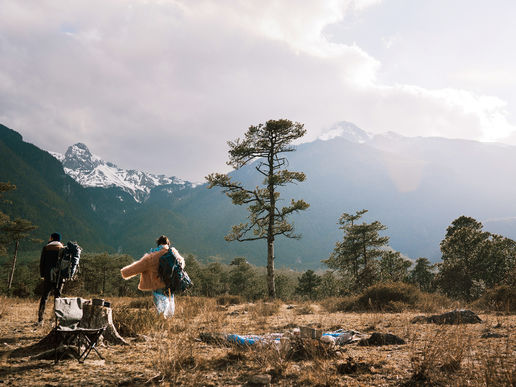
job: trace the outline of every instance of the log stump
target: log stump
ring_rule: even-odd
[[[83,306],[83,316],[79,324],[79,327],[84,328],[100,328],[106,325],[106,328],[102,336],[103,341],[115,345],[129,345],[118,333],[113,323],[112,312],[111,307],[96,305],[91,304],[93,303],[88,303]]]
[[[106,328],[100,339],[106,343],[116,345],[130,345],[127,341],[123,339],[117,331],[113,323],[112,312],[112,308],[101,305],[93,305],[92,301],[87,300],[83,305],[83,315],[79,323],[79,327],[84,328],[93,328],[91,329],[100,328],[106,326]],[[52,331],[35,345],[39,348],[43,348],[54,347],[57,337],[54,328]]]

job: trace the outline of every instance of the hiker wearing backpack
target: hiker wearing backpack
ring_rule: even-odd
[[[61,241],[61,235],[58,233],[52,233],[48,243],[43,247],[40,259],[40,275],[44,280],[42,296],[40,301],[38,313],[38,322],[39,326],[43,323],[43,319],[45,308],[50,292],[54,291],[54,298],[60,297],[63,284],[63,280],[62,279],[56,282],[51,275],[52,270],[57,264],[60,252],[64,247]]]
[[[141,274],[138,289],[144,291],[152,291],[154,303],[157,309],[158,314],[162,314],[166,317],[170,317],[174,314],[175,306],[173,293],[167,288],[165,283],[158,273],[160,262],[160,258],[171,250],[179,265],[184,269],[185,263],[184,259],[174,247],[170,247],[170,241],[166,236],[162,235],[156,241],[157,247],[152,249],[137,261],[121,269],[121,275],[126,280],[138,274]]]

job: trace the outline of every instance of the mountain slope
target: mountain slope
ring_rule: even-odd
[[[288,153],[289,169],[306,172],[306,182],[286,187],[281,192],[281,199],[302,198],[311,204],[309,209],[292,217],[297,229],[303,236],[301,240],[276,239],[276,265],[303,269],[320,267],[342,235],[336,222],[343,212],[351,213],[364,208],[369,210],[365,217],[366,221],[379,220],[389,228],[384,234],[391,237],[390,246],[411,258],[425,256],[435,261],[440,257],[439,245],[449,224],[460,215],[472,216],[483,222],[487,229],[516,239],[516,186],[511,181],[516,172],[516,147],[440,138],[409,138],[390,133],[374,136],[349,123],[339,123],[326,139],[298,145],[296,152]],[[99,187],[82,187],[67,175],[57,160],[30,144],[24,143],[16,132],[0,126],[0,146],[1,156],[0,181],[9,180],[20,187],[12,195],[16,208],[1,204],[0,209],[29,219],[40,226],[41,237],[59,228],[98,252],[105,248],[138,256],[148,250],[159,235],[166,234],[181,251],[195,254],[202,260],[212,257],[229,261],[236,256],[244,256],[254,264],[265,265],[266,246],[264,241],[227,243],[223,238],[233,225],[246,220],[247,208],[235,206],[219,189],[208,190],[206,186],[178,185],[174,183],[157,185],[150,189],[145,200],[138,202],[121,186]],[[251,165],[230,173],[233,178],[251,187],[261,184],[262,179]]]
[[[109,248],[105,234],[98,231],[103,229],[103,222],[92,210],[89,205],[89,199],[85,190],[65,173],[60,163],[48,153],[31,144],[24,142],[20,134],[0,124],[0,181],[9,181],[17,186],[16,190],[5,194],[5,198],[11,200],[13,204],[0,203],[1,210],[13,217],[24,217],[39,226],[34,235],[46,241],[51,232],[57,231],[62,233],[64,239],[75,239],[80,237],[81,244],[88,249],[96,249],[100,250]]]
[[[502,145],[438,138],[409,138],[391,134],[372,136],[361,133],[343,133],[326,141],[320,140],[298,146],[297,151],[289,154],[290,169],[304,171],[308,177],[305,182],[287,187],[282,192],[283,199],[302,198],[311,204],[308,210],[292,217],[303,237],[300,241],[278,238],[276,250],[277,266],[320,267],[320,260],[328,257],[335,244],[342,236],[336,222],[343,212],[352,213],[363,208],[368,209],[366,221],[379,220],[389,228],[384,234],[391,237],[390,243],[393,248],[413,258],[425,256],[435,261],[440,257],[439,245],[449,224],[460,215],[472,216],[490,225],[493,218],[516,217],[516,203],[512,199],[516,194],[516,188],[509,177],[516,174],[516,148]],[[134,239],[127,241],[129,250],[160,230],[167,230],[178,245],[203,257],[219,255],[226,257],[244,254],[252,263],[265,264],[265,242],[227,243],[223,238],[233,224],[243,221],[247,214],[244,208],[234,207],[226,196],[215,190],[207,191],[205,185],[189,191],[183,198],[154,197],[154,190],[146,204],[136,212],[130,226]],[[262,182],[252,165],[230,175],[252,187]],[[515,222],[505,222],[502,227],[507,236],[516,237]],[[143,226],[147,211],[152,211],[155,223]],[[160,218],[159,210],[168,211],[178,218]]]
[[[155,187],[159,186],[166,185],[175,189],[182,189],[193,185],[189,182],[184,181],[175,177],[167,177],[164,175],[156,175],[136,170],[128,170],[117,167],[115,164],[103,160],[99,157],[91,153],[86,145],[82,143],[78,143],[69,147],[64,155],[53,152],[52,155],[62,163],[66,174],[70,176],[76,181],[84,187],[94,187],[105,188],[118,187],[132,196],[137,202],[141,202],[147,199],[151,190]]]

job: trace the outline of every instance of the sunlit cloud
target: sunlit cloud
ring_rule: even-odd
[[[429,89],[416,84],[390,84],[379,82],[382,62],[357,44],[342,44],[323,33],[329,25],[342,22],[349,13],[366,12],[382,2],[376,1],[201,1],[150,1],[127,0],[66,2],[61,0],[46,0],[30,3],[11,0],[0,3],[0,122],[20,131],[26,139],[48,150],[64,152],[67,146],[79,141],[86,143],[94,153],[125,168],[136,168],[200,181],[211,170],[227,168],[227,141],[240,136],[249,125],[283,117],[304,123],[308,131],[306,141],[315,139],[336,122],[347,120],[370,132],[395,131],[405,135],[456,137],[483,140],[495,140],[508,136],[516,129],[509,119],[506,102],[502,98],[460,89]],[[155,152],[172,147],[174,152]]]

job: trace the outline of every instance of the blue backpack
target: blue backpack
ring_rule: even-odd
[[[193,283],[188,275],[181,266],[174,254],[173,250],[169,248],[168,252],[160,257],[158,271],[158,275],[165,284],[165,289],[169,289],[173,293],[180,293],[184,292],[193,285]]]

